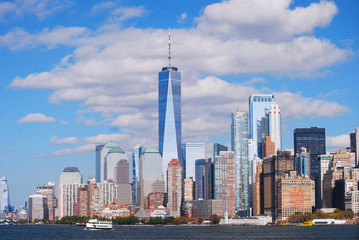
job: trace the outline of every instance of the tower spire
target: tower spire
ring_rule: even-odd
[[[169,50],[168,54],[169,68],[171,68],[171,46],[170,31],[170,27],[169,30],[168,35],[169,33],[168,37],[169,41],[168,43],[169,47],[168,52]]]

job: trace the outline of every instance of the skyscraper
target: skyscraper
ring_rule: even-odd
[[[197,159],[195,162],[195,174],[196,178],[195,185],[195,192],[196,192],[195,197],[196,201],[198,199],[204,199],[205,183],[204,175],[205,173],[205,166],[206,160],[204,159]]]
[[[306,176],[308,177],[310,172],[310,158],[308,153],[307,152],[306,148],[302,147],[301,150],[301,152],[296,154],[295,161],[295,169],[298,175],[303,177]]]
[[[325,134],[325,128],[310,127],[312,128],[298,128],[294,130],[294,150],[295,154],[300,153],[302,147],[305,147],[310,157],[310,177],[314,178],[315,182],[316,191],[315,192],[316,203],[316,207],[318,207],[320,203],[321,184],[319,183],[320,171],[320,163],[318,159],[318,156],[326,153]]]
[[[140,158],[142,154],[143,148],[141,145],[138,145],[134,147],[132,153],[132,162],[130,165],[130,176],[132,187],[132,202],[135,206],[137,203],[137,188],[138,190],[137,184],[139,180],[139,172]]]
[[[113,148],[118,148],[119,146],[115,143],[111,141],[105,145],[100,145],[96,146],[96,165],[95,163],[96,171],[96,182],[101,182],[105,180],[105,158],[110,150]]]
[[[162,169],[164,180],[167,181],[167,169],[169,162],[173,159],[178,159],[183,166],[183,161],[181,151],[181,74],[176,67],[171,67],[171,57],[170,50],[171,44],[169,39],[169,63],[168,67],[163,67],[161,72],[159,72],[159,93],[158,91],[159,101],[159,150],[163,159]]]
[[[246,112],[240,111],[232,111],[232,125],[231,131],[232,151],[234,151],[235,159],[235,208],[239,211],[244,215],[250,215],[246,212],[250,209],[250,202],[249,198],[250,193],[249,188],[249,177],[250,179],[252,169],[248,157],[248,116]]]
[[[10,200],[8,187],[7,180],[5,176],[2,176],[0,179],[0,212],[7,211],[11,211]]]
[[[32,194],[34,195],[30,195],[28,199],[29,206],[28,207],[28,213],[29,221],[32,221],[36,219],[39,220],[45,219],[48,220],[48,209],[47,200],[46,196],[45,196],[41,194]]]
[[[52,182],[47,182],[49,183],[47,185],[39,186],[38,185],[36,193],[39,194],[46,196],[47,200],[48,213],[49,217],[48,219],[51,221],[55,220],[55,209],[56,205],[55,188],[55,184]]]
[[[60,219],[64,216],[71,216],[75,215],[75,205],[78,200],[78,190],[81,185],[82,181],[82,176],[77,167],[66,167],[63,171],[60,176],[60,181],[58,189],[58,214]]]
[[[194,177],[193,178],[193,180],[196,181],[195,172],[195,161],[199,159],[204,159],[205,157],[205,143],[184,143],[183,145],[182,143],[183,155],[183,162],[182,169],[183,167],[184,178]]]
[[[214,160],[216,156],[220,154],[220,151],[228,151],[228,147],[224,145],[218,143],[214,143],[213,146],[213,158]]]
[[[253,139],[251,155],[249,158],[250,160],[253,159],[254,155],[258,156],[259,158],[263,158],[262,150],[263,148],[262,144],[266,133],[265,125],[266,109],[270,109],[270,105],[276,104],[274,100],[274,95],[270,94],[254,94],[249,97],[249,139]]]
[[[117,163],[122,160],[124,160],[128,163],[128,157],[125,153],[124,150],[119,147],[112,147],[108,152],[105,157],[104,176],[104,180],[108,180],[109,181],[111,180],[116,183],[116,179],[117,175],[116,170]],[[127,184],[129,181],[129,168],[127,168],[128,173],[126,175],[128,179],[127,180]]]
[[[274,147],[275,152],[281,150],[282,146],[281,139],[281,115],[279,107],[277,104],[272,104],[267,111],[268,129],[268,131],[267,136],[271,136],[271,140],[275,145],[275,149]]]
[[[182,186],[182,180],[183,176],[182,173],[182,168],[180,162],[176,159],[172,159],[170,163],[168,164],[167,173],[168,171],[167,177],[168,177],[167,181],[168,187],[167,186],[168,192],[168,200],[167,207],[170,211],[170,216],[177,217],[181,216],[180,215],[182,202],[183,193]]]
[[[144,201],[147,197],[149,193],[160,192],[165,192],[165,187],[162,175],[162,159],[160,154],[157,148],[146,148],[143,153],[140,159],[139,174],[139,181],[137,185],[138,189],[137,188],[138,193],[137,198],[137,205],[143,207],[144,205]]]
[[[355,157],[356,167],[359,167],[359,128],[356,128],[354,132],[352,133],[350,133],[350,144],[351,152],[355,152]]]

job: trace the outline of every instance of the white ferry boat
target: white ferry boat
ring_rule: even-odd
[[[112,222],[110,221],[99,221],[96,219],[88,219],[90,220],[86,223],[86,227],[85,230],[113,230]]]
[[[313,219],[312,222],[316,225],[341,225],[346,224],[346,221],[345,220],[329,219]]]

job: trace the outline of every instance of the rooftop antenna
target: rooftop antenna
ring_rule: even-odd
[[[167,50],[169,50],[168,54],[169,68],[171,68],[171,46],[170,31],[170,27],[169,30],[169,40],[168,45],[169,43],[169,49]]]

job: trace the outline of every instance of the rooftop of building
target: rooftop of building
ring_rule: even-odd
[[[109,142],[103,147],[108,148],[114,148],[119,147],[115,142],[111,141]]]
[[[111,153],[125,153],[125,152],[122,148],[118,147],[114,147],[108,152]]]
[[[145,153],[159,153],[159,152],[158,148],[147,148],[142,152]]]
[[[67,167],[62,171],[65,172],[80,172],[78,168],[76,167]]]

